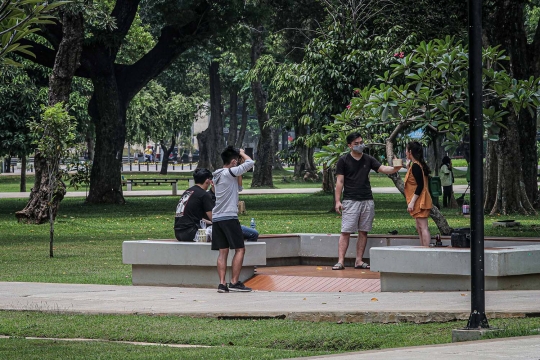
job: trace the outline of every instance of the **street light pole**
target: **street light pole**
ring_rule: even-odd
[[[470,222],[471,226],[471,312],[466,329],[490,328],[485,313],[485,291],[484,270],[485,266],[484,255],[484,226],[483,193],[483,127],[482,80],[482,0],[469,0],[469,76],[470,134],[471,200]]]

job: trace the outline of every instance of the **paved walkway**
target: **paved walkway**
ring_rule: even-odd
[[[365,360],[457,360],[469,359],[480,360],[494,360],[499,359],[510,360],[508,359],[517,360],[521,359],[536,360],[540,359],[540,336],[523,337],[489,340],[474,341],[470,342],[439,345],[401,348],[348,353],[330,356],[310,357],[298,358],[300,359]]]
[[[104,314],[162,314],[226,318],[249,317],[273,317],[312,321],[391,322],[405,320],[421,322],[460,319],[465,324],[470,312],[470,292],[464,292],[352,293],[305,293],[263,292],[218,294],[216,289],[68,284],[0,282],[0,310],[25,310],[61,313]],[[342,360],[355,359],[417,359],[422,360],[443,359],[461,359],[465,357],[476,359],[540,359],[540,336],[489,341],[403,348],[342,354],[315,358]],[[540,315],[540,291],[494,291],[486,293],[487,318],[530,315]]]
[[[241,196],[248,195],[282,194],[309,194],[321,191],[321,188],[284,188],[282,189],[244,189],[240,194]],[[123,191],[124,197],[141,197],[172,196],[172,192],[169,188],[168,190],[129,191]],[[376,194],[384,193],[388,194],[393,193],[397,194],[400,191],[394,187],[373,187],[372,192]],[[18,192],[4,192],[0,194],[0,198],[26,198],[29,196],[29,192],[24,193]],[[67,192],[65,197],[85,197],[87,193],[83,192]],[[467,187],[466,185],[455,185],[454,190],[456,194],[463,193]],[[183,190],[179,190],[178,193],[181,194]]]

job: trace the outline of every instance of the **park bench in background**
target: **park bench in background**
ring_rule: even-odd
[[[140,178],[142,179],[127,179],[126,181],[127,187],[127,191],[132,191],[134,185],[153,185],[170,184],[172,187],[172,195],[177,195],[178,189],[177,183],[181,181],[187,181],[189,185],[189,180],[193,180],[190,178],[164,179],[164,178],[159,179],[157,178],[153,179],[145,178],[147,179]]]

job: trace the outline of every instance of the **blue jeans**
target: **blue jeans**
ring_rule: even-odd
[[[241,225],[241,226],[243,237],[246,241],[252,242],[256,242],[258,239],[259,234],[257,231],[257,230]]]

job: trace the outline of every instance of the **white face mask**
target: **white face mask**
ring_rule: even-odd
[[[358,153],[363,153],[364,150],[366,146],[365,144],[358,144],[360,145],[356,145],[352,147],[352,150]]]

